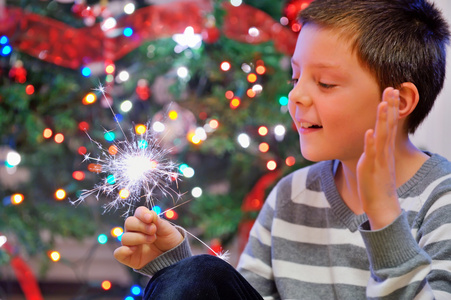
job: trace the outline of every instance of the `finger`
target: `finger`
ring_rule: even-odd
[[[132,246],[136,246],[146,244],[150,244],[156,241],[156,234],[151,235],[135,232],[127,232],[122,235],[121,240],[121,244],[124,246],[128,246],[128,247]]]
[[[143,222],[148,223],[155,222],[156,220],[156,213],[153,211],[144,206],[141,206],[136,209],[134,216]]]
[[[389,146],[394,147],[397,130],[398,121],[399,117],[399,100],[400,102],[399,94],[399,90],[393,90],[391,94],[391,97],[389,97],[388,106],[389,104],[388,111],[388,120],[389,142]]]
[[[143,222],[139,219],[135,217],[128,217],[125,222],[124,224],[125,230],[125,232],[138,232],[146,234],[151,235],[155,234],[157,229],[155,224],[153,223],[148,224]]]
[[[374,135],[375,149],[376,153],[383,155],[385,152],[385,148],[387,144],[388,134],[387,114],[388,112],[388,104],[385,100],[378,105],[377,116]]]
[[[366,160],[366,161],[370,162],[374,162],[375,156],[376,154],[375,145],[374,130],[370,129],[366,131],[364,139],[364,152]]]
[[[113,254],[116,260],[117,260],[122,263],[127,262],[127,261],[132,254],[134,253],[137,248],[138,247],[135,247],[121,246],[114,250]]]

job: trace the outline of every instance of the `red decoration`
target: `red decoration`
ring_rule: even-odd
[[[244,200],[241,208],[243,212],[259,211],[263,205],[265,199],[266,193],[266,189],[270,187],[280,176],[280,171],[276,170],[262,176],[257,182],[252,189],[246,196]]]
[[[10,78],[16,82],[20,83],[24,83],[26,80],[27,71],[26,70],[23,66],[23,65],[22,61],[19,60],[15,62],[14,66],[10,69],[9,74],[8,74]]]
[[[149,82],[145,79],[139,79],[137,83],[136,92],[138,96],[139,99],[143,101],[149,99],[150,95],[151,95],[151,91],[149,87]]]
[[[205,28],[202,32],[202,38],[205,42],[210,44],[214,43],[218,41],[220,37],[220,31],[217,27],[213,26],[214,27]]]
[[[13,256],[15,252],[12,246],[7,242],[4,243],[2,247],[8,254],[12,256],[11,263],[12,268],[15,274],[21,288],[27,300],[42,300],[44,299],[41,293],[39,286],[35,277],[32,271],[23,259],[18,256]]]
[[[59,21],[14,7],[7,7],[4,19],[0,23],[0,34],[10,37],[12,46],[30,55],[51,63],[65,67],[76,69],[94,62],[100,62],[105,60],[105,55],[114,62],[136,48],[144,42],[166,37],[170,37],[175,34],[184,32],[186,27],[192,26],[195,32],[200,33],[205,30],[207,36],[206,43],[215,42],[219,37],[219,30],[210,24],[206,25],[204,18],[205,11],[212,8],[204,4],[188,1],[183,2],[153,5],[136,10],[132,15],[126,15],[117,20],[117,28],[131,27],[135,31],[131,37],[120,35],[111,38],[101,28],[99,22],[90,27],[74,28]],[[265,13],[253,7],[243,4],[237,8],[225,2],[224,7],[226,14],[222,31],[228,38],[247,43],[261,43],[273,40],[276,50],[291,56],[294,50],[297,35],[289,29],[282,26]],[[259,31],[258,36],[249,36],[249,27],[256,27]]]
[[[289,0],[285,6],[284,9],[283,13],[286,18],[287,18],[289,23],[287,25],[295,31],[299,31],[300,27],[297,22],[298,16],[301,10],[305,9],[313,0]]]

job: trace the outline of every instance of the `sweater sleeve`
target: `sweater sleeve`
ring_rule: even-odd
[[[367,287],[367,299],[451,299],[451,192],[444,195],[430,207],[419,229],[411,230],[405,211],[391,224],[381,230],[371,231],[368,222],[363,223],[360,229],[365,244],[370,263],[371,277]]]
[[[276,299],[280,298],[278,295],[274,280],[271,259],[271,230],[274,213],[275,198],[277,193],[275,187],[270,194],[264,204],[251,230],[248,242],[240,258],[237,268],[238,270],[245,278],[260,294],[265,300]]]
[[[176,227],[184,237],[183,241],[178,245],[172,249],[165,252],[156,258],[140,269],[133,269],[137,272],[149,276],[153,276],[157,272],[162,269],[171,265],[185,258],[192,256],[191,250],[189,244],[187,237],[186,232],[182,227],[176,226]]]

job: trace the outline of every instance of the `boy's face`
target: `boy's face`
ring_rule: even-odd
[[[293,76],[293,88],[289,95],[289,111],[300,136],[301,152],[306,159],[313,161],[336,159],[343,161],[357,162],[363,151],[364,134],[367,129],[374,128],[376,117],[377,106],[381,99],[380,89],[373,75],[359,63],[357,56],[351,50],[349,42],[338,35],[336,31],[325,29],[313,24],[307,24],[301,30],[292,60]]]

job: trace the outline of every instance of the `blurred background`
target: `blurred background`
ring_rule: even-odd
[[[115,261],[112,252],[119,246],[125,217],[146,202],[142,199],[120,194],[108,163],[120,159],[122,143],[152,134],[168,160],[176,164],[177,182],[153,191],[151,208],[172,222],[185,228],[204,243],[190,237],[194,252],[212,254],[227,250],[231,253],[230,264],[235,265],[247,239],[250,228],[269,190],[282,176],[309,163],[300,156],[297,133],[293,129],[287,109],[290,76],[290,60],[300,28],[295,19],[298,12],[309,4],[311,0],[274,1],[270,0],[203,0],[181,1],[157,0],[127,1],[96,0],[0,1],[0,299],[139,299],[148,279]],[[412,138],[419,147],[451,158],[451,139],[447,138],[451,122],[450,117],[450,77],[431,115]],[[451,17],[451,2],[436,0],[436,4]],[[84,190],[97,192],[74,205]],[[94,188],[100,185],[105,190],[114,189],[109,196]],[[105,206],[114,201],[120,204],[108,210]]]

